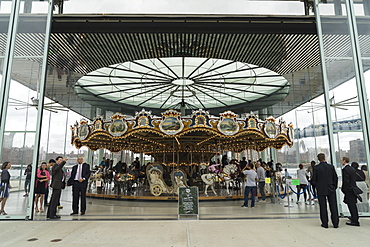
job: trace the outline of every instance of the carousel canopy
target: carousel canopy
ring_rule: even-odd
[[[109,120],[105,120],[98,116],[90,123],[86,120],[82,120],[71,127],[72,133],[72,144],[79,148],[85,145],[92,150],[107,149],[113,152],[118,152],[124,150],[128,150],[138,153],[140,152],[148,154],[169,153],[175,152],[190,153],[212,153],[216,154],[225,151],[241,152],[248,149],[262,151],[269,147],[280,149],[285,145],[292,146],[294,133],[292,124],[287,125],[284,121],[275,119],[270,117],[263,121],[253,114],[241,118],[232,111],[221,112],[219,117],[210,115],[209,112],[201,109],[193,111],[191,115],[182,117],[180,112],[173,110],[168,110],[162,113],[162,117],[153,116],[150,111],[143,110],[136,113],[134,117],[129,118],[119,113],[114,114]]]
[[[258,109],[262,104],[270,106],[279,102],[289,94],[290,83],[281,75],[266,68],[241,62],[220,59],[192,57],[166,57],[160,58],[147,59],[121,63],[101,68],[86,75],[79,79],[74,88],[76,92],[84,101],[89,102],[96,101],[98,97],[102,102],[119,105],[123,108],[141,107],[155,109],[157,113],[164,109],[181,109],[182,107],[195,110],[201,108],[219,112],[219,108],[239,109],[247,103],[250,108],[254,104],[254,109]]]

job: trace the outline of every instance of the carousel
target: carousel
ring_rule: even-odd
[[[293,124],[286,124],[282,119],[278,120],[272,117],[262,120],[252,113],[241,117],[231,111],[222,112],[217,116],[211,115],[209,111],[201,110],[193,110],[190,115],[183,116],[178,110],[167,110],[161,113],[162,116],[155,116],[151,112],[143,109],[130,118],[120,113],[116,113],[108,119],[98,116],[91,122],[84,119],[71,126],[72,136],[72,143],[77,149],[86,146],[91,150],[106,149],[112,152],[118,152],[128,150],[134,153],[143,153],[152,157],[153,162],[143,165],[139,171],[111,175],[114,179],[103,179],[107,177],[102,168],[91,177],[89,195],[97,197],[127,198],[134,199],[177,200],[178,187],[198,186],[200,193],[200,199],[233,199],[243,197],[240,188],[241,179],[238,175],[240,170],[236,161],[232,161],[220,170],[217,162],[210,162],[226,151],[239,153],[245,150],[254,150],[260,152],[268,148],[281,149],[284,145],[293,146]],[[208,187],[212,188],[213,196],[209,197],[207,193]]]

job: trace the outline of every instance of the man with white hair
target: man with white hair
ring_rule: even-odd
[[[90,167],[87,163],[83,163],[83,158],[78,156],[77,160],[78,164],[74,166],[73,166],[70,179],[68,181],[68,186],[72,186],[73,197],[72,202],[72,213],[69,215],[74,215],[78,214],[79,208],[79,202],[81,199],[81,215],[84,215],[86,211],[86,193],[87,189],[88,181],[90,177]]]

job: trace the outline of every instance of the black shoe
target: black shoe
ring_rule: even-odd
[[[62,217],[55,215],[57,216],[51,216],[50,219],[60,219]]]
[[[240,207],[249,207],[244,205],[243,205]]]
[[[355,226],[360,226],[360,224],[358,223],[350,222],[346,222],[346,225]]]
[[[326,228],[328,228],[328,225],[321,224],[321,227]]]
[[[81,215],[85,215],[85,212],[81,212]]]
[[[338,228],[340,226],[338,225],[334,225],[334,228]]]
[[[70,213],[71,217],[73,215],[77,215],[79,213],[75,212]]]

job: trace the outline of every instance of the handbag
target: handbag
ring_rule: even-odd
[[[5,191],[5,183],[0,183],[0,198],[2,199],[4,197]]]
[[[359,195],[363,193],[363,192],[358,186],[354,186],[356,187],[353,187],[353,191],[355,194],[357,198],[361,203],[362,201],[362,197]]]
[[[63,181],[62,180],[61,189],[65,189],[66,185],[66,183],[67,182]]]

